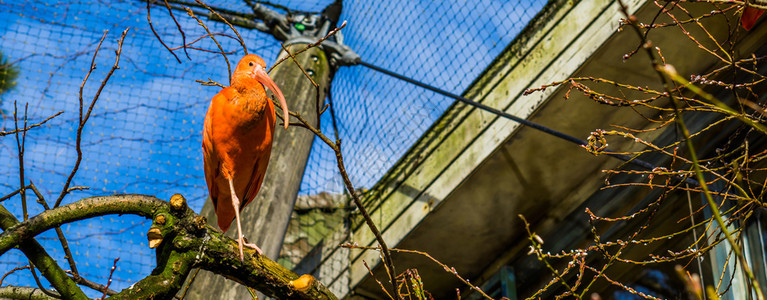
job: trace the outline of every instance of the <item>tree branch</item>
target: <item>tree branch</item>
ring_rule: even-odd
[[[158,265],[151,275],[114,296],[115,299],[160,298],[170,298],[179,291],[190,270],[197,267],[219,274],[245,285],[256,289],[272,297],[283,299],[337,299],[326,287],[309,275],[299,276],[265,257],[258,255],[253,250],[245,249],[245,260],[240,260],[237,242],[207,224],[204,217],[199,216],[186,206],[185,199],[179,195],[174,195],[169,203],[151,196],[141,195],[116,195],[88,198],[45,211],[23,222],[9,228],[0,235],[0,256],[16,245],[52,228],[76,221],[111,214],[132,214],[141,216],[154,220],[148,235],[151,247],[156,246]]]
[[[104,35],[101,39],[93,56],[90,68],[83,81],[80,87],[79,96],[79,124],[76,136],[76,151],[78,155],[75,165],[67,179],[63,188],[59,196],[54,203],[53,208],[58,207],[63,199],[70,191],[69,186],[73,178],[77,172],[82,159],[81,141],[83,129],[91,114],[96,102],[107,83],[116,69],[119,69],[118,63],[119,64],[123,43],[129,29],[125,29],[122,34],[118,42],[118,48],[115,53],[116,55],[114,64],[103,80],[92,100],[88,108],[87,113],[83,114],[83,92],[84,86],[88,79],[92,71],[96,68],[95,63],[95,59],[101,46],[101,44],[109,31],[105,31]]]
[[[28,287],[9,286],[0,287],[0,298],[5,299],[35,300],[46,300],[57,299],[44,294],[40,289]]]
[[[42,274],[54,287],[62,296],[68,299],[88,299],[80,288],[67,275],[59,266],[54,259],[52,259],[41,245],[33,239],[28,239],[16,243],[20,249],[34,265],[40,270]],[[12,228],[18,227],[20,222],[6,209],[0,204],[0,228],[6,231]],[[47,297],[41,290],[34,289]],[[4,296],[0,293],[0,298]],[[32,293],[27,294],[31,297]]]

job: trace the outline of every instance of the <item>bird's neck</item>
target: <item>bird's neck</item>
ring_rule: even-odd
[[[257,116],[262,116],[268,104],[268,100],[265,89],[261,83],[254,79],[245,77],[247,78],[238,78],[238,80],[233,80],[231,87],[235,89],[238,95],[233,99],[232,104],[240,107],[244,112],[256,115]]]

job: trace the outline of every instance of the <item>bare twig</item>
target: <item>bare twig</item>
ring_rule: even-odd
[[[380,232],[360,200],[349,178],[344,165],[342,152],[341,151],[340,138],[333,142],[318,129],[312,125],[299,114],[295,112],[290,112],[290,115],[296,117],[307,129],[311,131],[333,150],[335,153],[337,165],[347,191],[351,196],[353,201],[359,210],[367,225],[371,230],[380,246],[384,259],[384,264],[388,270],[393,288],[396,292],[396,278],[394,278],[395,271],[390,251],[383,238]]]
[[[24,147],[25,143],[26,131],[22,131],[22,138],[19,137],[18,121],[17,106],[14,100],[14,121],[16,142],[18,151],[19,174],[20,188],[19,190],[21,199],[23,214],[23,220],[27,220],[29,218],[27,205],[26,202],[26,194],[24,174],[25,173],[23,161],[24,153]],[[25,107],[24,124],[23,128],[27,128],[27,113],[28,103]]]
[[[55,117],[56,117],[63,113],[65,111],[60,111],[55,114],[38,123],[29,126],[21,129],[17,129],[9,131],[0,131],[0,137],[5,136],[10,134],[14,134],[21,131],[28,131],[36,127],[38,127],[44,124]]]
[[[105,287],[104,286],[103,294],[101,298],[101,300],[103,300],[105,299],[107,295],[107,291],[112,282],[112,277],[116,269],[116,265],[119,260],[119,257],[114,260],[112,268],[111,268],[107,283]]]
[[[370,273],[371,278],[375,279],[375,280],[380,287],[389,298],[393,300],[394,298],[390,293],[384,286],[378,278],[376,278],[371,269],[368,265],[366,261],[363,260],[363,264],[368,271],[369,275]],[[396,291],[395,289],[395,293],[398,293],[397,289]],[[342,247],[344,246],[343,244]]]
[[[452,274],[459,280],[468,286],[473,290],[480,293],[485,299],[493,300],[493,298],[488,295],[483,291],[479,287],[472,284],[467,280],[458,274],[455,268],[449,266],[441,262],[426,252],[414,250],[391,248],[390,251],[394,252],[403,253],[407,253],[420,255],[425,257],[437,264],[441,266],[447,272]],[[348,243],[339,245],[341,247],[353,249],[372,250],[380,251],[382,249],[379,247],[373,247],[361,246]]]
[[[319,86],[313,79],[305,70],[298,61],[293,53],[291,53],[289,49],[285,47],[284,43],[280,43],[282,48],[292,59],[296,65],[302,72],[306,78],[308,78],[315,89],[315,106],[318,123],[321,119],[321,113],[325,110],[320,111],[320,103],[321,103]],[[320,123],[316,127],[321,128]]]
[[[181,63],[181,60],[179,58],[164,42],[154,28],[151,21],[150,12],[150,0],[146,0],[147,20],[150,28],[153,33],[159,42],[175,57],[178,63]],[[182,35],[183,37],[183,33],[182,31]],[[167,1],[166,4],[167,6]],[[174,20],[175,22],[175,17]],[[179,29],[180,31],[180,26]]]
[[[195,82],[197,82],[205,86],[218,86],[222,88],[226,88],[225,86],[208,78],[208,81],[195,80]]]
[[[194,1],[201,5],[212,13],[228,25],[236,35],[238,39],[237,39],[240,43],[243,48],[245,56],[246,54],[247,56],[248,52],[248,51],[243,39],[242,38],[237,30],[227,19],[223,17],[215,10],[210,7],[206,4],[199,0]]]
[[[196,20],[200,26],[202,26],[206,31],[210,37],[212,39],[219,49],[227,64],[228,72],[228,76],[230,84],[231,84],[232,76],[231,65],[225,51],[208,28],[194,13],[190,8],[186,7],[183,8],[186,10],[188,15]]]
[[[104,88],[111,77],[115,70],[119,68],[118,64],[119,64],[123,43],[129,29],[125,29],[122,34],[118,42],[118,48],[116,51],[115,63],[101,83],[88,108],[87,113],[83,114],[83,92],[84,86],[93,70],[96,68],[95,59],[103,41],[106,38],[108,31],[105,32],[100,41],[93,56],[89,70],[80,86],[79,97],[79,102],[80,106],[79,111],[79,124],[76,136],[76,145],[77,159],[73,168],[65,183],[59,196],[56,200],[53,207],[58,207],[64,198],[69,192],[69,186],[73,178],[77,172],[82,159],[82,151],[81,147],[82,133],[84,127],[90,116],[95,104]]]
[[[49,290],[42,286],[42,284],[37,275],[35,271],[35,267],[31,261],[29,261],[30,266],[32,266],[30,269],[32,275],[35,282],[40,290],[41,291],[45,294],[51,297],[56,298],[62,298],[61,296],[54,292]]]
[[[21,192],[22,189],[19,189],[18,189],[2,197],[0,197],[0,202],[4,201],[11,198],[12,197]],[[23,188],[23,189],[27,189],[30,187],[28,186],[27,186]]]
[[[96,283],[85,278],[81,276],[71,276],[70,278],[79,284],[100,292],[106,292],[106,294],[110,296],[115,295],[119,292],[117,292],[101,284]]]
[[[167,9],[170,16],[174,22],[178,30],[182,37],[182,46],[185,54],[188,59],[191,60],[186,48],[186,37],[184,32],[181,27],[181,26],[178,21],[177,21],[167,0],[164,0],[164,3]]]
[[[77,269],[75,261],[70,249],[66,238],[59,225],[55,229],[59,240],[65,253],[65,257],[69,264],[71,271],[75,277],[79,277],[79,273]],[[39,203],[43,206],[46,211],[50,209],[43,195],[39,191],[36,187],[33,182],[30,181],[29,188],[34,192],[38,199],[38,203]],[[78,186],[74,188],[79,188]]]
[[[8,276],[16,272],[17,271],[26,269],[30,269],[32,268],[31,265],[26,265],[24,266],[15,268],[3,275],[1,279],[0,277],[0,286],[2,286],[2,284],[7,276]]]

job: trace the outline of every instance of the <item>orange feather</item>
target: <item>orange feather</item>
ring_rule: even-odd
[[[228,230],[233,220],[238,219],[238,231],[241,231],[238,217],[241,210],[255,198],[263,182],[271,152],[276,120],[274,104],[267,97],[264,84],[276,95],[284,111],[284,115],[288,115],[284,97],[280,91],[266,73],[264,60],[255,55],[247,55],[238,64],[233,74],[231,86],[225,88],[213,97],[204,121],[202,149],[203,148],[205,178],[218,220],[218,226],[224,231]],[[238,207],[236,212],[234,205],[237,201]],[[236,199],[231,196],[233,189]],[[242,232],[238,232],[240,240]]]

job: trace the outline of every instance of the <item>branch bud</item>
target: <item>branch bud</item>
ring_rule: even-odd
[[[166,221],[166,219],[165,215],[160,214],[155,217],[155,223],[157,223],[159,225],[164,225]]]

